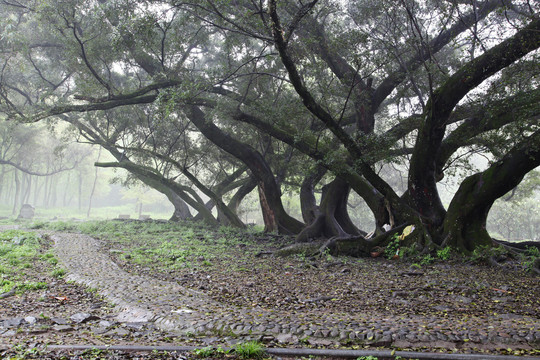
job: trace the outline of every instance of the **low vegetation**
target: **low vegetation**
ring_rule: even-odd
[[[46,252],[47,244],[47,240],[35,232],[18,230],[10,230],[0,233],[0,298],[7,297],[16,294],[21,294],[27,291],[41,290],[48,288],[48,283],[43,281],[36,281],[28,280],[26,274],[30,268],[35,267],[38,262],[48,271],[56,277],[61,277],[66,272],[61,268],[57,267],[57,261],[52,253]]]

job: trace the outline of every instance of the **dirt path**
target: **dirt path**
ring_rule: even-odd
[[[256,307],[249,309],[227,306],[217,303],[204,294],[183,287],[175,283],[129,273],[117,266],[104,250],[99,241],[86,235],[58,233],[51,236],[55,243],[55,251],[60,261],[67,270],[69,279],[97,289],[102,294],[117,305],[119,312],[118,321],[131,321],[154,322],[159,328],[179,334],[186,335],[269,337],[283,343],[297,343],[302,339],[308,339],[316,345],[330,345],[335,341],[404,347],[411,345],[448,348],[467,346],[488,348],[509,346],[527,348],[536,348],[540,342],[540,325],[537,319],[524,316],[497,316],[464,318],[458,323],[453,319],[419,316],[402,317],[358,312],[354,314],[317,314],[316,318],[310,318],[310,314],[300,314],[290,311],[272,311]]]

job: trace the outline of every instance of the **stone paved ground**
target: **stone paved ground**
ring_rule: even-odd
[[[401,347],[421,346],[447,348],[465,347],[486,348],[505,348],[540,349],[540,321],[536,318],[511,314],[480,317],[465,317],[458,322],[453,318],[414,316],[403,317],[384,314],[366,313],[359,309],[357,313],[333,313],[319,314],[313,319],[310,314],[294,314],[288,311],[268,310],[257,307],[247,309],[217,303],[204,294],[183,287],[178,284],[132,274],[121,269],[109,257],[98,240],[85,235],[58,233],[52,236],[57,256],[68,272],[68,278],[96,289],[118,306],[118,321],[148,321],[165,330],[181,335],[206,335],[210,337],[225,337],[229,335],[253,338],[272,338],[282,343],[296,343],[308,337],[313,345],[330,345],[337,341],[354,343]]]

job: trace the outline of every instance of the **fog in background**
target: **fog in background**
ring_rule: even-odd
[[[23,203],[35,207],[35,220],[61,220],[112,219],[120,217],[134,219],[169,219],[175,208],[163,194],[144,185],[122,169],[94,167],[95,162],[115,161],[110,154],[96,146],[73,141],[61,135],[66,131],[37,126],[3,124],[0,166],[0,218],[16,218]],[[530,173],[516,190],[498,200],[491,211],[487,226],[489,231],[495,238],[511,240],[540,240],[540,195],[538,170]],[[486,167],[489,161],[482,156],[476,156],[469,167],[463,167],[453,176],[447,176],[439,185],[442,198],[447,206],[461,179],[474,170]],[[371,213],[361,198],[352,192],[349,201],[349,210],[352,220],[361,228],[370,230],[375,226]],[[239,217],[246,223],[263,225],[256,189],[244,199],[239,210]],[[386,180],[402,192],[406,189],[407,169],[394,165],[386,165],[378,170]],[[283,195],[284,207],[293,216],[302,219],[297,189],[285,189]],[[200,194],[203,199],[208,199]]]

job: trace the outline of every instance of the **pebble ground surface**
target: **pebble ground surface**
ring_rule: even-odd
[[[107,306],[94,315],[90,308],[74,315],[69,313],[62,319],[49,319],[54,325],[43,334],[46,338],[52,329],[59,334],[58,339],[64,343],[77,343],[77,339],[87,339],[95,344],[168,344],[175,345],[190,344],[229,345],[248,340],[256,340],[265,344],[298,347],[310,346],[324,348],[348,347],[353,348],[373,347],[440,350],[466,352],[484,351],[494,353],[539,355],[540,351],[540,320],[535,310],[496,313],[492,312],[462,314],[449,310],[445,316],[437,316],[440,312],[410,313],[366,311],[365,309],[329,310],[295,311],[289,307],[239,306],[237,302],[218,302],[209,293],[195,290],[170,279],[161,279],[122,268],[113,260],[108,243],[79,233],[45,232],[53,242],[55,255],[67,273],[66,280],[75,282],[94,290],[115,306],[109,311]],[[35,318],[5,318],[0,317],[0,343],[5,339],[17,338],[25,322],[36,322]],[[88,332],[102,333],[105,338],[93,335],[69,338],[61,337],[83,329]],[[158,338],[135,337],[134,334],[143,334],[145,329],[155,329],[148,332]],[[30,333],[39,333],[37,325],[29,326]],[[393,301],[397,304],[402,300],[397,296]],[[532,286],[532,291],[538,291],[539,286]],[[38,318],[36,325],[45,320]],[[461,297],[468,302],[472,298]]]
[[[110,301],[116,304],[117,320],[125,322],[148,322],[161,329],[182,336],[204,336],[217,342],[229,339],[255,339],[263,342],[273,341],[290,345],[332,346],[338,344],[351,344],[404,348],[484,349],[488,350],[505,349],[514,349],[540,350],[540,320],[536,317],[513,314],[505,314],[464,317],[458,321],[453,317],[404,316],[359,312],[337,313],[330,312],[313,316],[309,313],[300,314],[285,310],[258,307],[248,308],[219,303],[203,293],[182,286],[177,283],[128,273],[112,261],[102,242],[86,235],[79,234],[57,233],[52,235],[58,259],[68,272],[68,279],[96,289]]]

